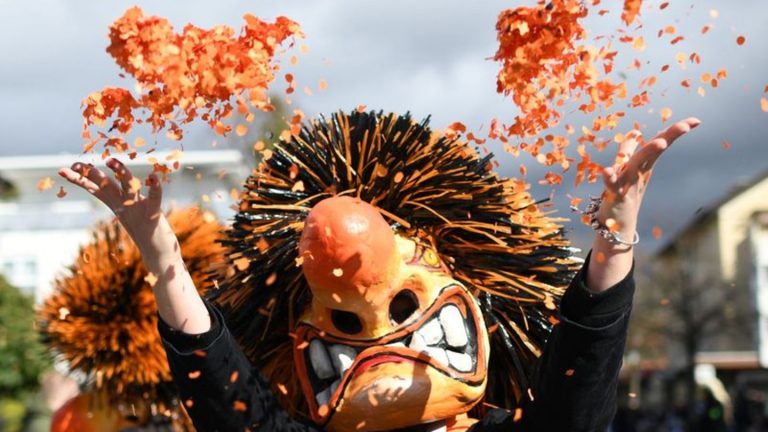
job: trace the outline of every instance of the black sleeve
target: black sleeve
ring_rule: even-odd
[[[181,403],[185,406],[197,430],[201,432],[216,431],[318,431],[314,427],[289,417],[281,407],[258,370],[251,365],[226,327],[219,311],[211,305],[207,305],[213,326],[207,333],[191,335],[173,329],[160,318],[158,324],[174,381],[178,388]]]
[[[586,284],[586,272],[589,262],[589,255],[586,261],[566,291],[560,306],[560,323],[555,326],[536,368],[529,394],[524,400],[516,422],[513,414],[503,410],[493,410],[470,430],[474,432],[489,431],[516,431],[601,432],[607,430],[615,414],[618,378],[626,339],[633,295],[635,288],[633,276],[634,266],[624,279],[608,290],[598,294],[591,293]]]

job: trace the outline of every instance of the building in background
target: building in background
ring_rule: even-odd
[[[698,307],[712,309],[712,315],[719,310],[724,311],[724,318],[749,322],[747,326],[741,325],[737,331],[709,338],[697,355],[702,358],[718,359],[724,363],[745,364],[758,364],[762,367],[768,367],[768,172],[764,172],[753,180],[737,187],[729,194],[705,209],[701,209],[687,227],[670,239],[657,255],[657,260],[668,275],[682,274],[683,281],[677,281],[691,286],[690,297],[701,297]]]
[[[50,292],[53,279],[75,259],[80,245],[89,240],[89,229],[96,221],[111,217],[110,211],[93,197],[58,176],[57,172],[60,167],[67,167],[78,161],[87,161],[84,155],[44,155],[40,156],[17,156],[0,158],[0,235],[0,271],[10,283],[20,288],[40,301]],[[163,195],[164,209],[197,203],[226,220],[234,213],[229,206],[233,205],[232,189],[239,191],[243,181],[250,171],[241,152],[234,150],[210,150],[206,151],[184,151],[181,157],[182,168],[171,176],[171,182],[164,185]],[[143,178],[151,172],[151,164],[137,159],[124,161],[134,174]],[[55,183],[53,189],[38,191],[38,181],[49,176]],[[164,161],[168,153],[156,152],[151,155],[159,161]],[[56,194],[63,185],[67,196],[60,198]],[[105,169],[102,161],[93,159],[94,164]]]

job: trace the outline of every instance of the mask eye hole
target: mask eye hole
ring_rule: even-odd
[[[362,330],[362,322],[356,314],[352,312],[337,310],[331,310],[331,319],[334,326],[340,331],[352,335],[360,333]]]
[[[404,289],[397,294],[392,300],[389,308],[390,318],[393,323],[398,325],[403,323],[417,311],[419,306],[418,300],[415,294],[410,289]]]

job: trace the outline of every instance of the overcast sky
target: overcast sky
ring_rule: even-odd
[[[315,89],[311,98],[299,90],[294,101],[309,115],[353,108],[360,104],[387,111],[410,111],[417,117],[432,115],[432,125],[441,128],[458,119],[477,131],[492,119],[512,120],[517,111],[511,101],[495,93],[497,64],[487,59],[496,52],[495,21],[500,10],[529,2],[419,0],[357,1],[186,1],[182,2],[49,0],[0,0],[0,156],[53,153],[78,153],[83,145],[79,138],[82,121],[79,103],[87,94],[108,85],[132,86],[129,81],[118,79],[118,69],[106,52],[108,25],[132,5],[139,4],[147,13],[166,17],[179,29],[188,22],[203,27],[224,24],[240,28],[244,12],[270,19],[283,14],[301,23],[311,52],[301,56],[298,67],[290,67],[300,83]],[[645,66],[640,72],[625,72],[631,89],[641,78],[653,73],[659,77],[649,114],[646,110],[631,112],[625,130],[634,120],[646,125],[648,134],[662,127],[657,111],[663,106],[671,107],[675,117],[698,116],[704,124],[672,149],[660,162],[642,215],[641,234],[646,251],[659,244],[649,236],[652,226],[661,226],[667,238],[684,225],[698,208],[708,206],[735,185],[768,170],[768,144],[763,130],[768,114],[760,110],[760,96],[768,81],[768,4],[765,0],[675,1],[661,13],[656,2],[645,1],[641,19],[648,48],[640,54],[623,45],[618,65],[639,57]],[[599,19],[594,8],[587,27],[593,37],[619,27],[618,0],[604,0],[612,12]],[[533,183],[544,173],[528,158],[513,159],[492,143],[488,147],[498,155],[503,175],[517,175],[520,162],[527,164]],[[726,66],[729,78],[702,98],[695,92],[702,72],[712,72]],[[598,189],[581,187],[574,191],[568,183],[554,189],[555,203],[564,217],[568,193],[584,196]],[[655,37],[656,31],[671,23],[687,39],[674,46]],[[699,53],[703,64],[682,70],[674,64],[676,52]],[[207,130],[188,134],[185,148],[208,148],[211,140]],[[565,121],[579,126],[585,120],[567,112]],[[546,197],[552,190],[535,185],[535,196]],[[693,90],[684,90],[678,83],[688,77],[694,84]],[[330,87],[325,92],[316,90],[319,79],[326,79]],[[704,24],[713,24],[713,30],[704,37],[699,32]],[[737,47],[736,36],[745,35],[747,43]],[[669,62],[671,70],[661,75],[658,68]],[[726,138],[733,146],[726,152],[721,143]],[[572,225],[578,240],[585,232]],[[719,12],[717,19],[710,16],[712,8]]]

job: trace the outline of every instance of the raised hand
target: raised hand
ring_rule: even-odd
[[[114,179],[92,164],[74,163],[71,168],[63,168],[59,170],[59,174],[70,182],[86,190],[110,208],[137,244],[139,248],[143,250],[150,247],[152,235],[162,221],[162,190],[159,180],[155,174],[151,174],[146,181],[148,192],[147,196],[141,195],[142,183],[140,179],[134,176],[124,164],[115,158],[110,158],[106,164],[114,173]],[[173,243],[167,246],[173,247]]]
[[[107,167],[113,171],[114,179],[91,164],[76,163],[70,168],[60,168],[59,175],[92,194],[111,209],[138,247],[147,268],[156,278],[153,288],[160,316],[172,327],[190,333],[201,333],[210,329],[210,319],[207,311],[182,260],[178,240],[161,211],[162,191],[159,180],[155,174],[150,175],[145,183],[149,191],[146,196],[141,193],[142,183],[126,166],[116,159],[107,160]]]
[[[604,168],[603,175],[605,187],[598,216],[598,221],[609,228],[624,242],[632,243],[636,232],[639,211],[656,161],[676,140],[700,124],[697,118],[689,118],[672,125],[641,146],[639,132],[632,131],[620,145],[615,165]],[[587,284],[595,293],[609,288],[624,278],[631,268],[633,259],[632,246],[610,242],[597,234],[593,247],[593,253],[588,272]]]

